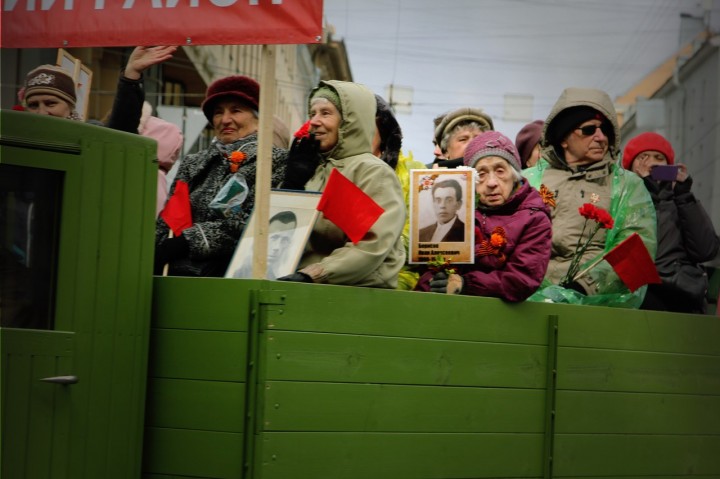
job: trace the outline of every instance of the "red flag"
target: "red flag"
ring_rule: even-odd
[[[354,244],[358,243],[377,220],[384,211],[375,201],[336,169],[333,168],[317,207],[324,215],[328,219],[341,229],[350,239]]]
[[[177,180],[173,194],[168,200],[163,210],[161,211],[160,216],[172,230],[176,237],[180,235],[184,229],[192,226],[192,218],[189,195],[188,184],[181,180]]]
[[[643,285],[653,283],[657,284],[662,283],[655,265],[650,255],[641,238],[637,233],[634,233],[603,256],[608,261],[625,285],[633,292]]]

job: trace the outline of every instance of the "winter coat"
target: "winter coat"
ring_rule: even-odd
[[[609,145],[608,152],[600,162],[580,167],[570,167],[562,155],[551,146],[546,146],[542,152],[542,158],[534,167],[523,170],[531,185],[539,190],[543,184],[555,197],[556,206],[551,209],[553,232],[551,257],[546,276],[539,290],[528,299],[532,301],[547,301],[638,308],[642,302],[645,294],[646,285],[631,293],[607,262],[601,262],[577,282],[586,294],[557,286],[568,270],[586,220],[577,211],[585,203],[591,202],[594,197],[597,201],[596,206],[607,210],[614,218],[614,226],[611,230],[600,229],[583,256],[580,265],[581,270],[591,261],[607,252],[634,233],[638,233],[653,258],[656,250],[656,233],[655,210],[650,197],[640,178],[633,173],[619,167],[615,160],[615,153],[618,149],[620,134],[613,105],[605,96],[587,96],[587,90],[581,90],[569,89],[558,101],[546,120],[543,133],[545,138],[549,123],[564,109],[576,106],[590,106],[603,114],[611,123],[614,130],[615,144]],[[583,242],[588,236],[587,230],[582,236]]]
[[[543,279],[549,261],[552,229],[549,213],[538,192],[524,179],[521,185],[501,207],[491,208],[479,205],[475,212],[475,262],[471,265],[462,264],[452,265],[463,280],[462,294],[469,295],[496,297],[515,302],[524,300],[537,290]],[[506,237],[506,243],[497,254],[483,254],[482,241],[489,240],[496,227],[503,227]],[[427,271],[420,278],[416,290],[429,292],[433,272]]]
[[[662,281],[661,285],[649,284],[647,293],[642,309],[653,309],[680,312],[704,313],[706,308],[705,297],[708,285],[708,280],[704,270],[699,264],[715,257],[720,246],[720,242],[709,216],[690,190],[692,182],[691,177],[682,183],[677,183],[674,189],[671,182],[657,182],[648,176],[643,180],[652,198],[657,214],[658,249],[655,263]]]
[[[325,81],[319,83],[336,91],[340,99],[343,119],[339,129],[338,144],[330,151],[324,155],[313,176],[305,185],[307,191],[323,191],[332,170],[336,169],[374,200],[384,211],[366,234],[357,244],[353,244],[339,228],[320,214],[314,227],[300,263],[300,271],[311,276],[315,282],[323,283],[390,288],[396,288],[398,274],[405,261],[405,250],[401,236],[405,220],[405,208],[401,186],[392,169],[384,162],[371,154],[371,143],[375,130],[375,117],[376,101],[373,93],[362,85],[347,82]]]
[[[201,276],[204,264],[212,260],[216,264],[212,266],[213,276],[220,276],[224,274],[244,227],[248,221],[253,209],[255,198],[256,162],[257,152],[257,134],[251,134],[228,145],[222,145],[216,142],[206,149],[198,153],[185,156],[181,162],[170,190],[170,199],[179,180],[188,183],[193,225],[182,232],[189,245],[189,265],[187,260],[179,260],[170,264],[170,273],[177,275],[194,275],[197,270]],[[248,188],[248,194],[239,213],[225,217],[210,208],[210,203],[233,175],[230,169],[230,163],[223,154],[223,149],[229,157],[230,152],[239,151],[244,152],[246,157],[235,174],[244,178]],[[271,187],[277,187],[284,176],[286,151],[273,146],[272,160]],[[168,238],[169,228],[160,216],[156,225],[156,247]]]

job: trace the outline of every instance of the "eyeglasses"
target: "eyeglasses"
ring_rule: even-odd
[[[575,129],[578,130],[582,133],[583,136],[590,136],[595,134],[598,128],[602,131],[604,135],[609,136],[610,132],[610,126],[604,123],[600,125],[593,125],[595,124],[588,125],[581,127]]]

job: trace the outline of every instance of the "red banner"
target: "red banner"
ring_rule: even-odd
[[[2,10],[0,18],[0,48],[62,48],[102,46],[273,44],[298,44],[319,43],[322,30],[322,0],[2,0]]]

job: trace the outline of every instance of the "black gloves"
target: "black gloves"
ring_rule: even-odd
[[[573,290],[583,295],[587,295],[587,292],[585,288],[577,281],[573,281],[565,286],[568,289]]]
[[[189,254],[189,245],[185,237],[181,234],[180,236],[169,238],[156,247],[155,254],[154,268],[155,274],[162,274],[162,270],[165,264],[169,263],[174,260],[185,257]]]
[[[306,184],[312,177],[320,160],[320,154],[319,150],[320,142],[316,140],[312,132],[306,137],[300,137],[294,139],[288,155],[285,175],[282,188],[296,190],[304,190]]]
[[[429,284],[431,293],[432,292],[445,294],[448,293],[449,280],[450,278],[448,274],[444,272],[440,271],[435,273],[432,279]],[[455,294],[459,294],[463,287],[463,282],[462,277],[457,275],[454,277],[459,278],[460,282],[458,285],[457,280],[453,280],[451,289],[450,293]]]
[[[448,275],[441,271],[436,273],[435,273],[432,279],[429,284],[431,292],[442,293],[446,293],[447,289],[448,279]]]
[[[299,282],[312,283],[314,282],[310,276],[304,273],[300,272],[296,272],[276,279],[279,281],[286,281]]]
[[[676,182],[674,187],[674,191],[675,195],[680,195],[685,194],[690,192],[693,181],[689,175],[683,182]]]

